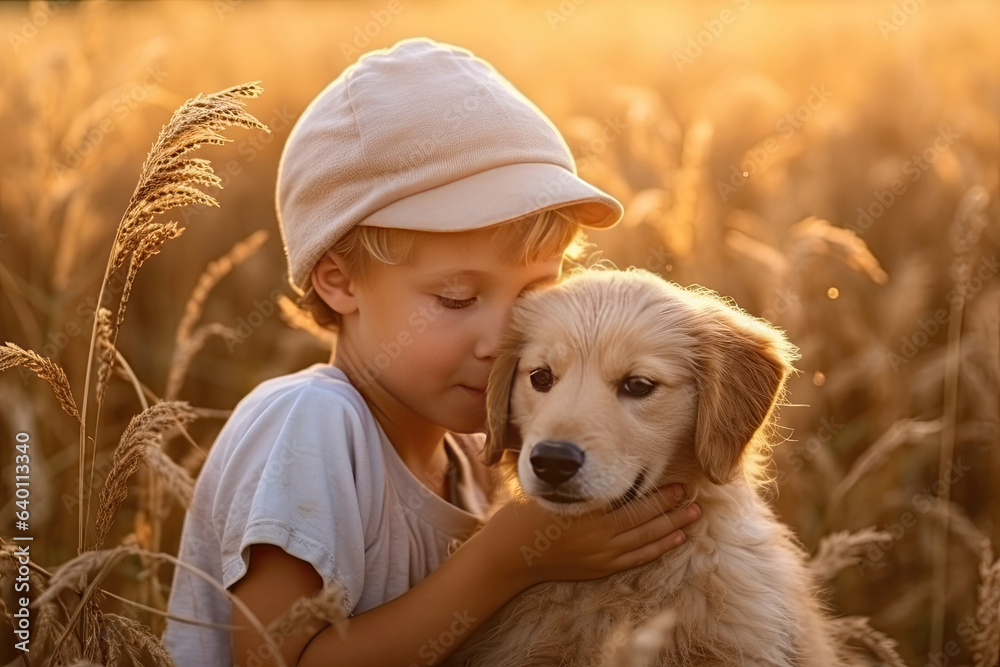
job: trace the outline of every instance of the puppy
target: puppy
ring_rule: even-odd
[[[681,483],[702,508],[702,517],[684,529],[689,539],[654,562],[593,581],[544,583],[528,589],[505,606],[453,656],[451,663],[495,667],[558,665],[584,667],[607,664],[611,655],[636,660],[638,636],[647,644],[653,631],[652,653],[641,665],[772,665],[832,667],[850,664],[848,655],[835,645],[830,624],[817,601],[801,548],[758,494],[766,481],[772,409],[780,398],[796,352],[779,331],[705,290],[683,289],[643,270],[589,270],[575,273],[553,288],[526,295],[513,309],[511,325],[488,382],[488,460],[500,464],[515,492],[527,494],[558,517],[620,506],[671,482]]]

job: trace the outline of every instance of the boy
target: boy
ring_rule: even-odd
[[[287,140],[278,174],[278,213],[293,286],[317,320],[339,332],[332,362],[264,382],[240,403],[210,451],[185,522],[180,559],[221,583],[215,584],[179,566],[171,593],[170,614],[202,622],[198,626],[171,620],[164,638],[178,665],[278,664],[251,619],[266,627],[299,599],[332,584],[340,589],[348,625],[343,638],[332,628],[287,627],[273,638],[286,665],[378,665],[437,664],[485,619],[520,591],[544,580],[597,578],[654,559],[684,539],[679,528],[695,518],[688,511],[663,514],[681,495],[670,488],[614,512],[582,516],[529,565],[520,551],[555,521],[534,503],[507,504],[479,528],[490,498],[489,474],[478,460],[485,420],[484,388],[511,305],[520,294],[558,280],[564,254],[577,240],[580,226],[608,227],[622,217],[619,202],[576,177],[572,157],[552,123],[488,64],[460,49],[417,38],[364,56],[311,102]]]

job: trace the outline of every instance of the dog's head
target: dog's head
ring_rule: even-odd
[[[643,270],[616,271],[588,270],[572,274],[557,286],[527,295],[516,304],[502,349],[492,369],[487,391],[488,428],[487,461],[496,464],[505,450],[519,450],[517,466],[521,488],[554,511],[575,513],[621,504],[666,482],[703,478],[720,485],[738,476],[744,451],[767,419],[780,394],[796,353],[779,331],[707,292],[681,288]]]

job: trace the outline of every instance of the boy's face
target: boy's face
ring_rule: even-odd
[[[411,262],[399,266],[379,265],[363,284],[354,283],[356,312],[345,318],[338,346],[338,358],[343,350],[366,381],[372,379],[386,393],[379,407],[398,423],[408,423],[419,429],[430,423],[457,432],[473,432],[485,428],[485,386],[513,303],[523,293],[558,280],[562,258],[558,256],[522,265],[512,265],[490,242],[491,230],[477,230],[468,232],[422,234],[414,244]]]

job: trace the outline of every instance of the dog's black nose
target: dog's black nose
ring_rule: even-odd
[[[537,477],[554,486],[561,484],[572,477],[583,464],[585,455],[583,451],[573,443],[552,440],[539,442],[533,446],[529,460],[533,470]]]

